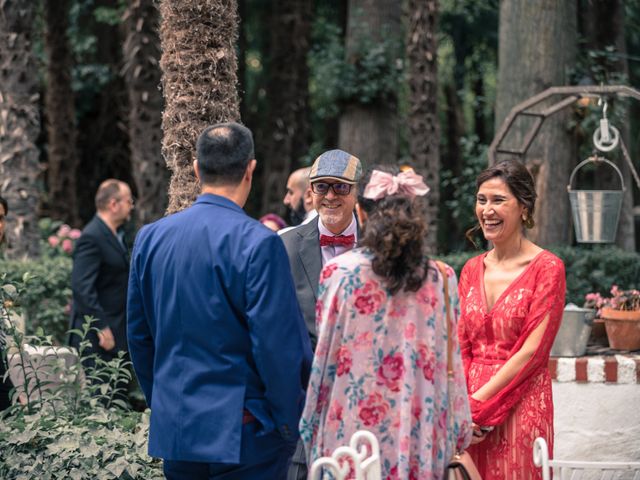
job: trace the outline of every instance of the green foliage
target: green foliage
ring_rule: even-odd
[[[565,261],[567,284],[567,302],[572,302],[581,306],[584,302],[586,293],[597,292],[604,295],[608,295],[613,285],[617,285],[623,290],[637,288],[640,275],[640,254],[632,252],[628,252],[612,246],[595,247],[591,248],[563,246],[549,249]]]
[[[123,389],[118,386],[131,377],[127,363],[122,356],[107,363],[96,357],[94,367],[82,368],[79,362],[66,363],[53,349],[39,362],[32,361],[23,343],[50,346],[49,339],[41,336],[23,337],[12,322],[12,310],[21,303],[20,297],[31,288],[30,279],[27,274],[24,281],[9,282],[3,277],[0,292],[0,325],[6,325],[10,348],[7,353],[18,361],[13,363],[24,383],[16,389],[22,401],[11,407],[0,421],[0,478],[29,479],[33,478],[46,479],[66,478],[77,479],[105,479],[162,478],[161,462],[146,455],[149,420],[148,413],[129,412],[126,404],[116,398]],[[80,333],[84,338],[91,327],[90,318]],[[85,339],[80,347],[80,356],[89,343]]]
[[[312,39],[313,47],[309,54],[311,106],[320,118],[327,118],[338,115],[340,104],[353,102],[367,104],[396,97],[403,72],[403,61],[400,54],[402,43],[399,38],[388,36],[381,41],[374,41],[370,35],[364,33],[359,36],[352,53],[347,58],[340,27],[328,19],[321,17],[315,21]]]
[[[61,256],[22,261],[11,260],[0,260],[0,271],[6,273],[6,282],[17,282],[22,281],[26,274],[29,279],[29,287],[21,294],[19,306],[25,317],[27,334],[34,334],[40,329],[53,337],[54,343],[61,344],[65,342],[65,333],[69,324],[70,304],[71,298],[70,277],[72,265],[71,258]]]
[[[586,293],[594,292],[607,296],[614,284],[623,290],[637,288],[640,275],[640,253],[628,252],[612,246],[600,247],[577,247],[561,246],[548,249],[562,259],[565,265],[567,290],[566,303],[572,302],[580,306],[584,303]],[[460,252],[438,257],[443,261],[449,264],[459,275],[465,263],[471,258],[481,253],[479,250],[474,252]]]

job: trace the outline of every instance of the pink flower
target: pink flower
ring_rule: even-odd
[[[67,253],[71,253],[71,252],[73,248],[73,243],[71,239],[67,238],[62,241],[62,249]]]
[[[411,322],[406,325],[404,332],[404,338],[407,340],[412,340],[415,338],[416,328],[415,323]]]
[[[360,334],[355,340],[353,345],[356,350],[365,350],[371,347],[373,338],[373,335],[371,331],[367,331]]]
[[[417,397],[413,397],[411,409],[412,414],[415,420],[419,420],[420,417],[422,413],[422,407],[420,399]]]
[[[345,374],[349,373],[352,365],[352,356],[350,351],[347,346],[342,345],[338,350],[336,354],[337,368],[337,376],[341,376]]]
[[[417,367],[422,369],[425,379],[429,381],[433,381],[434,377],[434,372],[436,360],[433,352],[431,352],[425,344],[421,344],[418,348]]]
[[[380,423],[385,415],[386,415],[390,407],[388,402],[383,398],[381,394],[376,392],[371,394],[365,399],[360,400],[358,404],[359,413],[359,417],[363,422],[365,426],[374,426]]]
[[[319,388],[318,395],[316,408],[316,412],[319,413],[321,412],[326,402],[329,395],[329,387],[326,385],[321,385],[320,390]]]
[[[398,465],[396,464],[389,470],[389,474],[386,478],[385,480],[400,480],[400,478],[398,472]]]
[[[68,236],[73,240],[75,240],[79,238],[81,236],[82,232],[78,229],[74,229],[71,229]]]
[[[71,230],[71,228],[69,225],[65,224],[64,224],[60,226],[58,230],[57,235],[61,237],[65,237],[68,236]]]
[[[328,417],[329,421],[338,422],[342,421],[343,417],[343,407],[338,401],[334,401],[331,405],[328,412]]]
[[[409,480],[419,480],[422,478],[420,474],[420,468],[417,457],[412,457],[410,460],[410,465]]]
[[[408,436],[403,436],[400,441],[399,446],[400,452],[404,454],[408,453],[410,445],[410,440]]]
[[[48,237],[48,242],[50,246],[54,248],[57,247],[60,241],[60,239],[56,236],[53,235]]]
[[[392,391],[397,393],[400,389],[400,384],[404,375],[405,369],[402,354],[396,353],[397,354],[384,356],[382,363],[377,370],[377,379],[376,383],[379,385],[384,385]]]
[[[369,281],[362,287],[354,291],[354,295],[356,298],[354,304],[359,313],[365,315],[370,315],[377,311],[384,299],[384,294],[378,287],[377,281]]]
[[[336,264],[330,264],[323,268],[321,272],[320,281],[321,283],[328,279],[338,267]]]

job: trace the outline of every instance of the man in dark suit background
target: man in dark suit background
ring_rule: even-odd
[[[194,168],[202,193],[191,207],[146,226],[138,234],[132,256],[128,301],[128,333],[131,356],[138,379],[151,410],[149,455],[163,458],[165,475],[170,480],[224,479],[229,480],[281,480],[285,478],[298,435],[298,424],[302,410],[311,361],[311,349],[296,297],[285,249],[277,234],[247,216],[242,209],[249,194],[256,165],[251,132],[237,122],[210,126],[199,137]]]
[[[318,211],[318,216],[309,222],[286,232],[282,236],[289,259],[297,296],[314,350],[317,342],[317,334],[315,326],[315,309],[320,273],[323,265],[336,256],[352,249],[357,244],[358,230],[354,210],[357,199],[357,184],[362,174],[362,167],[358,158],[341,150],[331,150],[320,155],[315,161],[309,173],[314,208]],[[306,458],[302,442],[298,442],[287,477],[288,480],[303,480],[307,478]]]
[[[91,348],[85,351],[86,356],[94,353],[107,362],[117,356],[119,351],[127,351],[126,324],[126,303],[129,266],[128,252],[123,239],[123,232],[119,229],[129,219],[134,206],[134,202],[130,188],[125,182],[109,178],[100,185],[95,196],[96,214],[83,230],[74,248],[71,284],[73,296],[71,328],[81,329],[87,315],[94,317],[96,321],[92,326],[97,328],[99,332],[89,331],[88,338],[91,343]],[[71,335],[70,344],[77,348],[80,340],[77,335]],[[91,359],[85,359],[84,365],[92,364]]]

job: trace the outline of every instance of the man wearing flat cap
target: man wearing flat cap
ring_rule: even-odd
[[[315,161],[309,173],[313,203],[318,215],[314,220],[288,231],[281,236],[285,246],[289,259],[297,296],[314,350],[317,342],[317,333],[315,327],[315,308],[321,268],[331,259],[354,248],[358,239],[358,228],[354,213],[357,196],[357,184],[362,174],[362,167],[358,158],[341,150],[330,150],[319,156]],[[302,444],[300,441],[287,476],[288,480],[301,480],[307,478],[306,460]]]

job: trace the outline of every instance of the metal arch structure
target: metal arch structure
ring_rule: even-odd
[[[640,102],[640,91],[626,85],[615,85],[611,86],[571,86],[551,87],[513,107],[499,129],[488,149],[489,165],[496,163],[496,154],[510,154],[522,157],[526,154],[542,125],[545,119],[565,108],[582,98],[591,98],[597,96],[609,96],[632,97]],[[520,115],[534,118],[534,122],[525,135],[519,148],[515,149],[502,148],[501,144],[505,138],[515,121]],[[541,111],[532,111],[534,107],[553,96],[562,96],[561,100]]]

